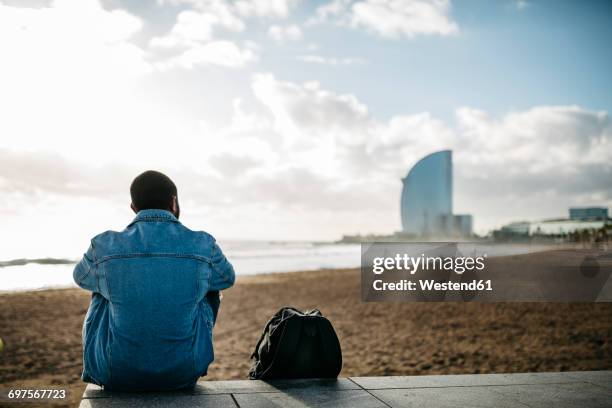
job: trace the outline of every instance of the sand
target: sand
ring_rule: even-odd
[[[249,356],[267,319],[281,306],[290,305],[300,308],[319,308],[333,323],[341,342],[344,361],[342,376],[403,375],[612,369],[612,304],[512,303],[483,304],[471,303],[363,303],[360,299],[360,278],[358,270],[325,270],[321,271],[266,275],[239,278],[235,287],[225,292],[217,326],[214,332],[216,361],[209,368],[209,379],[246,379],[250,365]],[[80,381],[81,363],[81,328],[91,295],[81,289],[62,289],[0,295],[0,334],[6,345],[0,357],[0,388],[14,387],[67,386],[71,391],[71,406],[77,405],[85,385]]]

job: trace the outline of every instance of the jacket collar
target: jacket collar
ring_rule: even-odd
[[[178,220],[170,211],[158,209],[149,209],[145,210],[142,210],[138,212],[133,220],[129,225],[133,224],[140,221],[151,222],[179,222]]]

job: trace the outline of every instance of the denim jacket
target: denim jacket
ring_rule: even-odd
[[[87,252],[75,268],[73,276],[76,283],[82,288],[94,292],[83,327],[83,380],[105,386],[109,389],[132,390],[156,390],[177,389],[193,386],[200,376],[206,375],[208,366],[214,359],[212,336],[214,314],[206,294],[228,288],[235,282],[235,272],[212,236],[204,232],[191,231],[180,223],[168,210],[142,210],[122,232],[108,231],[93,238]]]

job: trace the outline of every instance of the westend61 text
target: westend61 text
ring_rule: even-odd
[[[434,280],[418,280],[418,287],[416,282],[404,279],[396,282],[385,282],[381,280],[375,280],[373,283],[373,289],[377,291],[414,291],[418,290],[425,291],[481,291],[485,290],[489,291],[493,291],[491,280],[473,280],[469,282],[453,282],[449,281],[445,282],[437,282]]]

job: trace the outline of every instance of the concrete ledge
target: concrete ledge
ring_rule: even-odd
[[[341,378],[337,380],[317,379],[288,380],[267,382],[243,380],[221,381],[200,381],[193,390],[167,393],[126,393],[108,392],[95,385],[87,385],[80,408],[131,407],[268,407],[272,406],[291,407],[429,407],[550,407],[612,407],[612,371],[591,371],[582,372],[499,374],[424,376],[370,377]]]
[[[203,380],[198,382],[193,390],[177,392],[132,393],[112,392],[103,390],[101,387],[91,384],[88,385],[83,396],[84,399],[100,398],[125,398],[159,396],[159,397],[171,395],[179,396],[184,395],[238,394],[249,393],[274,392],[292,390],[307,389],[314,392],[327,391],[353,390],[363,388],[354,382],[346,378],[341,378],[337,379],[308,379],[286,380],[271,381],[267,382],[263,381],[242,380],[210,381]]]

